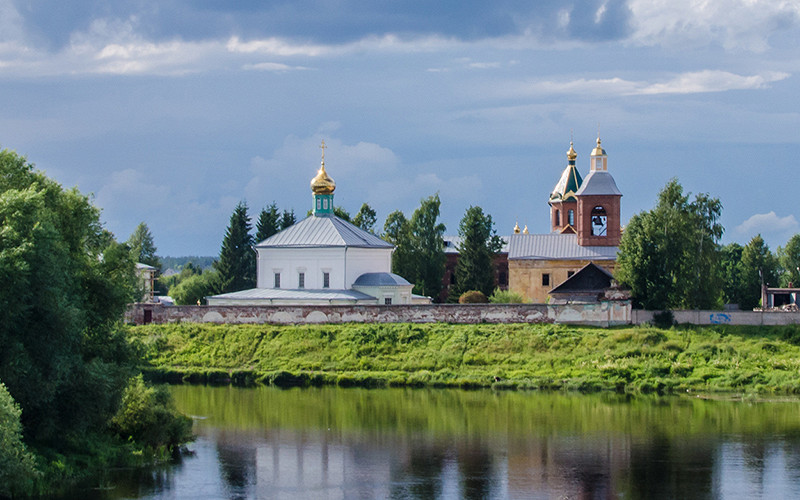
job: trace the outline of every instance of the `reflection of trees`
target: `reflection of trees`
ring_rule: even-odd
[[[391,472],[391,480],[392,486],[390,492],[390,498],[439,498],[442,493],[442,474],[446,456],[445,450],[438,446],[428,443],[410,443],[411,448],[407,452],[407,456],[404,461],[393,466]]]
[[[712,496],[714,453],[715,444],[707,439],[694,437],[691,441],[679,441],[658,435],[643,443],[632,443],[631,456],[628,472],[628,486],[632,498],[664,499],[683,498],[704,498]]]
[[[460,472],[463,498],[474,499],[484,499],[489,497],[491,492],[491,480],[493,473],[493,460],[491,455],[485,444],[478,442],[468,443],[472,446],[465,446],[459,449],[458,458],[458,467]]]
[[[216,446],[221,476],[227,487],[229,499],[241,499],[248,498],[251,487],[255,484],[256,476],[256,447],[254,443],[249,444],[235,440],[229,440],[221,433],[217,438]]]

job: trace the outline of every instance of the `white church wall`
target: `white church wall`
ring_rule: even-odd
[[[299,272],[304,274],[304,289],[323,289],[324,272],[329,273],[329,289],[347,289],[349,285],[345,286],[344,264],[345,260],[344,248],[258,248],[258,267],[257,288],[275,288],[274,276],[277,271],[281,274],[280,288],[289,289],[299,289]]]
[[[388,248],[384,249],[380,248],[351,248],[347,248],[346,257],[346,288],[351,288],[356,279],[364,273],[385,272],[391,272],[391,261],[392,249]]]

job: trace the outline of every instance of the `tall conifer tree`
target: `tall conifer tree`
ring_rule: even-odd
[[[255,243],[259,243],[280,231],[280,217],[277,205],[274,201],[271,205],[261,210],[256,225],[256,230]]]
[[[135,262],[146,264],[161,269],[161,264],[160,260],[156,254],[157,250],[153,237],[146,223],[141,221],[126,243],[130,249],[132,257]]]
[[[461,242],[458,247],[459,255],[455,270],[456,282],[454,287],[451,291],[450,301],[457,302],[460,295],[471,290],[477,290],[488,296],[492,294],[495,285],[494,274],[494,256],[502,248],[502,241],[494,229],[491,215],[483,213],[482,208],[475,206],[471,206],[467,210],[459,225],[459,234],[461,238]]]
[[[256,255],[252,248],[253,240],[250,232],[252,228],[247,212],[247,204],[241,201],[234,210],[223,241],[219,259],[215,264],[219,278],[219,293],[225,293],[254,288],[256,284]]]

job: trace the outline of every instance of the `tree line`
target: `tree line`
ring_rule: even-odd
[[[116,462],[134,459],[133,451],[175,445],[190,437],[191,420],[176,415],[166,392],[146,386],[139,375],[140,352],[129,342],[121,322],[126,305],[137,298],[134,256],[126,245],[120,243],[101,225],[99,210],[76,189],[64,189],[15,152],[0,150],[0,371],[0,497],[48,493],[55,486],[79,479],[90,467],[112,467]]]

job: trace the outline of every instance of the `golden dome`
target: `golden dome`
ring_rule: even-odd
[[[325,169],[324,154],[325,144],[323,139],[321,147],[322,151],[322,155],[321,166],[316,176],[311,180],[310,185],[313,194],[332,194],[336,187],[335,182],[327,173]]]
[[[518,224],[519,223],[515,223],[514,229],[513,230],[514,234],[519,234],[520,232],[520,228]]]
[[[601,141],[599,137],[598,136],[596,146],[590,155],[595,156],[605,156],[606,154],[605,150],[601,147]]]
[[[523,230],[523,234],[529,234],[528,228],[526,224]]]
[[[570,145],[570,147],[567,153],[568,159],[570,161],[575,161],[577,157],[577,154],[573,147],[573,143],[571,140]]]

